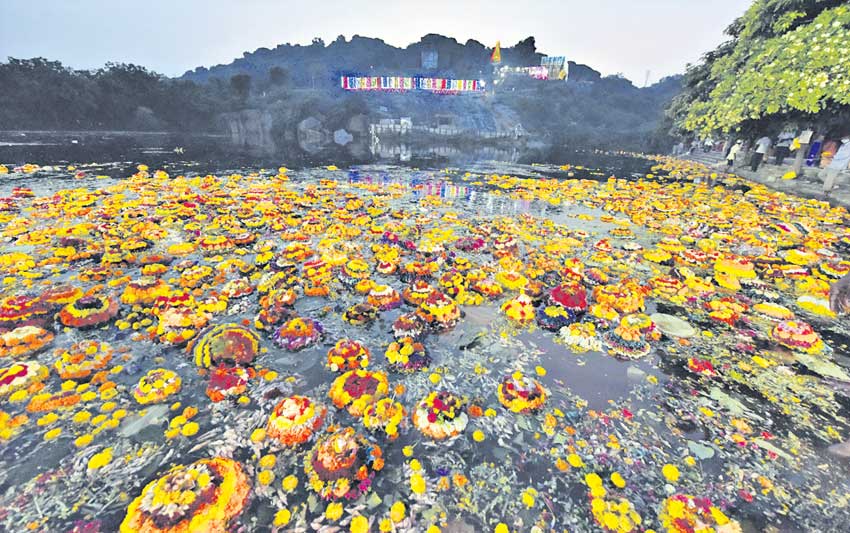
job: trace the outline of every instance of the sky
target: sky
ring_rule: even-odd
[[[698,61],[701,55],[726,39],[722,31],[749,6],[750,0],[469,0],[140,0],[0,0],[0,62],[9,58],[45,57],[78,69],[97,68],[110,61],[139,64],[169,76],[178,76],[192,68],[230,62],[247,51],[284,43],[309,44],[315,36],[330,42],[340,35],[378,37],[395,46],[405,46],[429,33],[440,33],[464,42],[472,38],[492,47],[498,39],[505,47],[534,35],[538,51],[589,65],[605,74],[621,74],[642,86],[649,70],[649,82],[684,71],[686,64]]]

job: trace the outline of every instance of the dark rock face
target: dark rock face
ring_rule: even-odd
[[[273,120],[270,112],[254,109],[249,109],[221,115],[221,119],[226,129],[230,134],[232,142],[238,146],[262,153],[274,153],[276,146],[271,134]]]

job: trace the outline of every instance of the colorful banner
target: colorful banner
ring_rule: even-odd
[[[356,91],[408,91],[417,90],[446,93],[463,93],[478,92],[483,90],[483,83],[478,80],[470,80],[439,78],[392,76],[380,77],[347,76],[341,76],[340,81],[341,89]]]

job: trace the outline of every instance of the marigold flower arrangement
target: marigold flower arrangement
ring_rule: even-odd
[[[65,306],[59,313],[59,320],[63,325],[76,328],[85,328],[102,326],[107,323],[118,314],[119,309],[119,305],[118,301],[109,297],[92,295],[90,296],[84,296]]]
[[[113,358],[113,349],[108,343],[91,340],[84,340],[72,345],[67,350],[58,350],[53,354],[56,358],[54,366],[60,377],[64,380],[81,380],[106,367]]]
[[[817,354],[823,351],[825,345],[820,337],[809,324],[799,320],[784,320],[775,325],[771,333],[771,337],[774,341],[783,346],[790,349],[811,354]]]
[[[374,285],[368,294],[367,302],[372,305],[383,311],[390,310],[401,306],[402,302],[400,294],[390,286],[386,285]]]
[[[351,286],[358,281],[369,278],[370,274],[370,266],[362,259],[357,258],[349,261],[342,267],[343,281]]]
[[[729,254],[726,254],[718,259],[714,265],[714,270],[725,274],[732,275],[740,279],[749,279],[756,278],[755,266],[753,262],[746,258]]]
[[[390,388],[386,374],[378,371],[358,370],[351,370],[341,375],[334,380],[329,391],[329,397],[337,408],[346,408],[352,416],[361,416],[367,405],[387,395]]]
[[[626,323],[622,323],[613,330],[607,333],[603,337],[606,344],[613,353],[618,356],[627,359],[637,359],[646,356],[651,350],[650,344],[644,340],[641,330]]]
[[[384,462],[381,447],[370,442],[362,435],[355,432],[354,428],[345,428],[321,437],[304,459],[304,469],[308,479],[307,485],[324,500],[352,500],[369,491],[376,473],[383,468]]]
[[[161,368],[149,370],[146,375],[141,377],[137,385],[133,390],[133,395],[137,402],[143,405],[163,402],[170,396],[179,392],[182,384],[182,379],[172,370]]]
[[[54,305],[59,305],[63,306],[77,299],[83,295],[82,289],[69,285],[62,285],[58,286],[52,287],[41,294],[41,301],[47,304]]]
[[[47,367],[35,361],[22,361],[5,368],[0,368],[0,399],[16,391],[29,388],[42,382],[48,378],[49,372]]]
[[[520,372],[515,372],[512,374],[504,377],[498,386],[497,391],[497,395],[500,402],[504,407],[515,413],[531,413],[536,411],[544,405],[549,393],[538,381],[527,377]]]
[[[414,312],[401,314],[394,322],[392,326],[392,332],[395,338],[398,339],[405,337],[418,338],[425,332],[426,323]]]
[[[738,522],[729,518],[707,498],[699,498],[684,494],[674,494],[663,501],[658,517],[663,526],[668,533],[689,533],[697,531],[708,533],[738,533],[743,530]]]
[[[390,398],[384,398],[367,406],[363,414],[363,422],[365,427],[372,431],[383,431],[387,435],[389,440],[393,441],[397,439],[399,435],[399,430],[407,426],[407,411],[401,403],[397,402]]]
[[[127,284],[120,298],[122,303],[130,305],[152,305],[160,296],[166,296],[171,292],[171,287],[161,279],[150,277],[143,277]]]
[[[593,296],[597,303],[606,304],[619,312],[626,314],[635,313],[644,310],[644,289],[632,280],[625,280],[617,285],[604,285],[598,286],[593,289]]]
[[[213,269],[207,265],[194,265],[182,271],[179,280],[179,286],[186,288],[198,288],[213,277]]]
[[[518,251],[518,242],[512,235],[502,234],[494,238],[493,243],[493,251],[492,249],[493,256],[499,258],[511,255],[515,255]]]
[[[255,376],[255,372],[252,368],[238,367],[231,367],[222,365],[214,368],[210,371],[210,375],[206,390],[206,393],[210,400],[215,403],[223,401],[229,398],[234,398],[245,393],[249,380]]]
[[[402,337],[388,346],[385,355],[392,369],[399,372],[410,372],[427,368],[431,364],[431,359],[426,350],[424,345],[411,337]]]
[[[559,334],[559,338],[569,349],[575,353],[584,353],[588,351],[602,351],[602,343],[596,336],[596,326],[591,322],[585,322],[583,323],[574,323],[560,330]]]
[[[436,290],[425,281],[421,280],[415,280],[407,287],[402,292],[402,298],[409,305],[417,307],[423,303]]]
[[[232,522],[245,508],[250,492],[248,480],[239,462],[221,456],[209,459],[202,459],[191,464],[176,466],[160,478],[149,483],[129,506],[125,517],[120,526],[120,533],[171,533],[200,531],[222,533],[231,530]]]
[[[297,395],[293,395],[278,402],[271,413],[266,427],[267,435],[288,447],[293,447],[308,441],[323,424],[327,411],[327,407],[316,403],[308,397]]]
[[[587,292],[583,286],[577,282],[569,282],[560,285],[552,290],[550,294],[550,298],[552,302],[563,307],[577,316],[587,311],[588,307],[587,296]]]
[[[345,322],[358,326],[364,325],[372,322],[378,317],[378,308],[369,303],[359,303],[350,307],[343,313],[342,318]]]
[[[471,289],[485,296],[490,299],[494,299],[497,298],[503,294],[503,289],[500,284],[492,280],[484,279],[481,280],[473,281],[470,286]]]
[[[181,306],[168,308],[159,312],[159,320],[157,325],[156,334],[159,338],[161,342],[177,346],[182,345],[195,336],[200,329],[207,325],[210,316],[196,309]]]
[[[327,368],[334,372],[341,372],[368,367],[370,362],[370,351],[360,343],[350,339],[341,339],[327,352]]]
[[[428,324],[433,329],[439,331],[445,331],[454,327],[460,319],[461,315],[461,310],[455,301],[450,297],[438,291],[433,291],[427,298],[416,310],[416,314]]]
[[[537,321],[541,328],[551,331],[558,331],[563,327],[567,326],[576,320],[575,313],[559,305],[548,305],[537,313]]]
[[[0,302],[0,327],[13,327],[27,325],[43,325],[48,319],[50,308],[38,297],[26,295],[19,295],[3,298]]]
[[[273,341],[284,349],[291,351],[297,351],[317,343],[323,336],[323,328],[321,324],[314,320],[307,318],[296,317],[283,324],[272,336]]]
[[[193,354],[195,363],[198,367],[207,368],[220,364],[239,365],[246,365],[252,363],[260,350],[260,339],[257,333],[246,327],[231,323],[227,323],[208,327],[200,333],[198,337],[187,349]]]
[[[17,358],[31,355],[36,353],[54,341],[54,333],[36,326],[22,326],[0,334],[0,358],[5,357],[10,357]]]
[[[412,418],[414,426],[425,435],[435,440],[442,440],[460,435],[468,425],[468,417],[464,410],[466,401],[460,397],[448,391],[436,391],[431,393],[418,403],[413,413]]]
[[[794,313],[786,307],[772,302],[762,302],[753,305],[752,310],[754,316],[770,322],[776,322],[786,320],[790,320],[794,318]]]
[[[509,290],[519,290],[526,286],[528,279],[520,273],[515,271],[498,271],[495,276],[495,280],[500,284]]]
[[[535,317],[535,311],[532,298],[525,294],[521,294],[514,298],[509,300],[502,304],[501,309],[504,314],[511,320],[519,324],[526,324],[532,322]]]

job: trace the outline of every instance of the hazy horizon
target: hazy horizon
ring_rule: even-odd
[[[353,35],[379,38],[394,46],[405,47],[429,33],[438,33],[464,42],[472,38],[491,48],[497,40],[508,47],[531,35],[535,37],[538,51],[589,65],[606,75],[620,73],[642,86],[648,70],[650,84],[668,75],[684,72],[685,66],[726,39],[722,31],[749,6],[749,0],[721,0],[710,5],[696,1],[652,0],[640,3],[606,0],[591,5],[573,0],[516,3],[501,0],[433,1],[428,5],[394,2],[357,0],[310,3],[298,1],[245,0],[237,5],[223,0],[187,0],[172,4],[159,0],[136,4],[91,0],[68,2],[60,0],[4,0],[0,14],[9,24],[0,35],[0,58],[47,57],[77,69],[97,68],[110,61],[138,64],[172,77],[201,66],[225,64],[260,47],[272,48],[285,43],[308,45],[317,36],[329,43],[341,34],[349,41]]]

